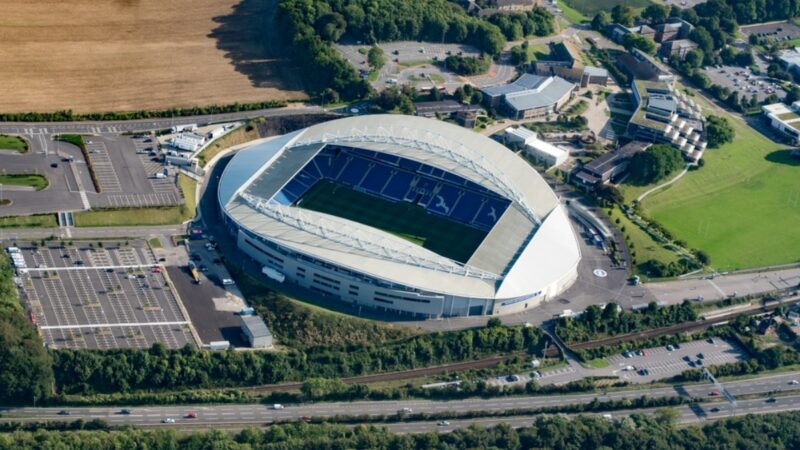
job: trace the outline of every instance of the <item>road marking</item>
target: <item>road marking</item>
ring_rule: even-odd
[[[175,321],[171,322],[148,322],[120,323],[90,324],[64,325],[42,326],[38,328],[45,330],[68,329],[83,329],[90,328],[113,327],[126,327],[159,326],[188,325],[189,321]]]

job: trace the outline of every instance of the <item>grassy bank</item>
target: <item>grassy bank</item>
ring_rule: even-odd
[[[47,178],[41,175],[33,174],[12,174],[8,175],[0,175],[0,184],[4,185],[25,186],[31,187],[38,191],[45,189],[49,184]]]
[[[203,167],[218,154],[222,151],[230,147],[254,140],[258,138],[258,133],[254,126],[246,125],[230,132],[213,142],[198,155],[199,166]]]

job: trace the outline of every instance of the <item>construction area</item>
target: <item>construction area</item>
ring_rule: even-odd
[[[129,348],[148,348],[158,342],[172,349],[197,344],[186,312],[163,266],[159,265],[144,241],[118,242],[45,242],[15,243],[8,249],[17,271],[16,283],[23,303],[31,319],[42,335],[45,343],[49,348],[100,349]]]

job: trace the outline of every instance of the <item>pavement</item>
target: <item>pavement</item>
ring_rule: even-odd
[[[659,300],[672,304],[679,303],[686,299],[712,301],[734,296],[743,296],[778,290],[797,288],[800,284],[800,267],[779,270],[756,272],[737,273],[709,276],[703,278],[651,283],[646,284],[647,289]]]
[[[327,418],[344,415],[393,415],[404,408],[411,408],[413,413],[486,412],[498,413],[515,409],[527,409],[585,404],[595,401],[634,399],[644,396],[659,398],[680,396],[718,401],[722,399],[709,395],[713,390],[710,384],[662,387],[645,390],[639,389],[601,393],[489,398],[475,398],[445,401],[427,400],[333,402],[285,405],[285,409],[272,409],[269,405],[257,404],[130,407],[131,414],[120,414],[120,406],[77,408],[50,407],[46,408],[1,408],[2,421],[64,421],[102,419],[116,426],[212,426],[216,427],[298,420],[309,418]],[[795,394],[799,387],[789,383],[800,377],[800,371],[724,383],[731,395],[738,396],[784,392],[794,394],[779,398],[775,404],[764,404],[764,399],[740,401],[737,412],[754,411],[772,412],[778,405],[787,409],[800,409],[800,395]],[[176,424],[161,424],[162,419],[171,418],[176,420]],[[703,417],[704,410],[695,408],[694,415]],[[196,413],[197,419],[183,418],[190,412]],[[480,423],[481,419],[471,419],[463,423]],[[427,422],[419,427],[435,426],[435,422]],[[507,418],[500,421],[511,422],[522,418]],[[60,410],[68,410],[70,415],[59,415]],[[451,420],[451,428],[458,422]],[[722,410],[726,404],[718,403]]]

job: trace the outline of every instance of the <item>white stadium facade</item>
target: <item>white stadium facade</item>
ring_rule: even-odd
[[[273,278],[298,285],[330,299],[421,318],[506,314],[522,311],[559,295],[575,281],[581,255],[579,245],[563,205],[540,175],[516,154],[493,140],[460,127],[432,119],[399,115],[368,115],[333,120],[278,137],[240,151],[225,168],[219,184],[218,197],[226,226],[236,237],[241,250],[264,266],[264,273]],[[454,242],[453,253],[432,251],[436,239],[429,239],[430,246],[398,232],[391,232],[350,219],[304,207],[308,192],[322,182],[339,189],[402,208],[444,224],[445,237]],[[460,235],[479,236],[473,249],[468,242],[459,244]],[[405,220],[399,217],[382,218],[388,224]]]

